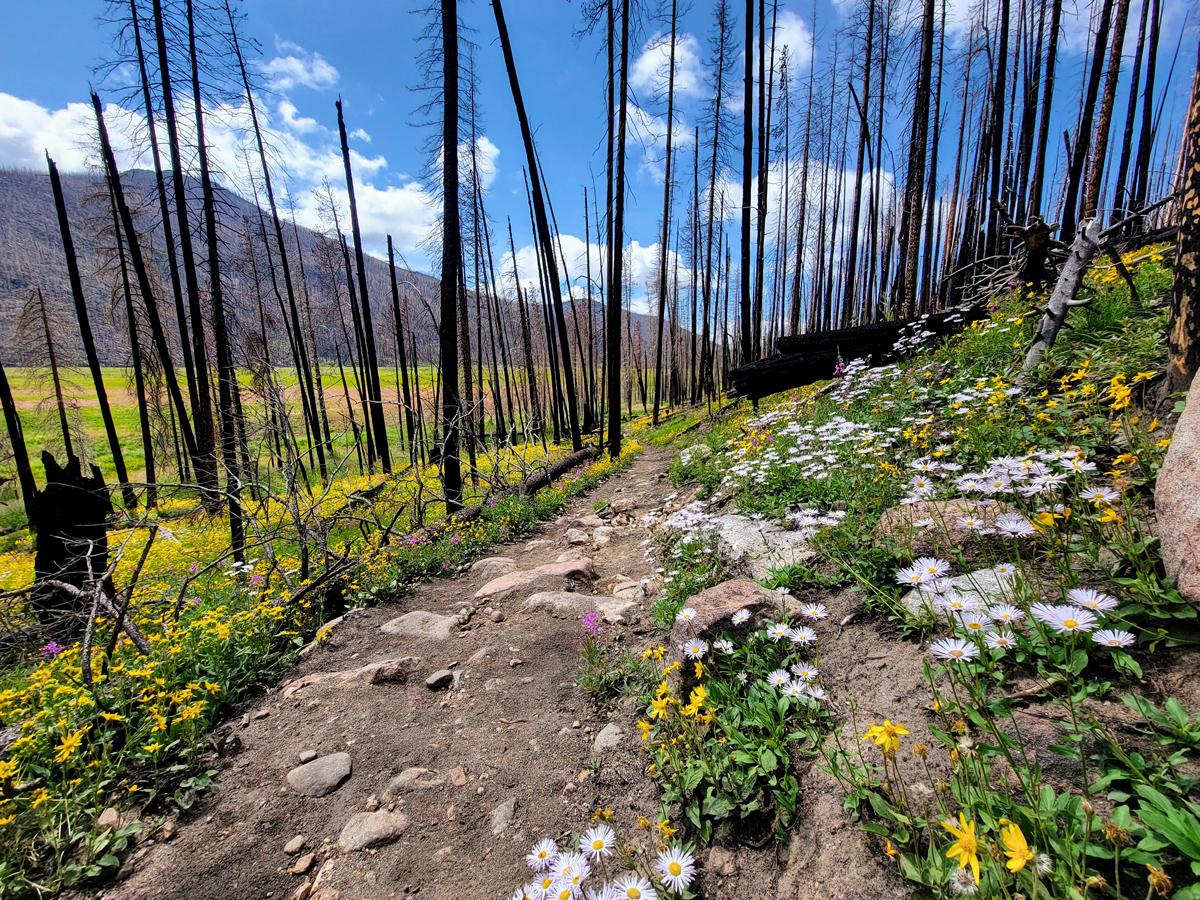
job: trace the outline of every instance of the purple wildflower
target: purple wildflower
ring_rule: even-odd
[[[67,649],[55,641],[51,640],[42,647],[41,652],[42,658],[50,659],[55,658]]]
[[[596,636],[601,630],[599,613],[595,611],[590,611],[582,618],[582,625],[584,633],[589,636]]]

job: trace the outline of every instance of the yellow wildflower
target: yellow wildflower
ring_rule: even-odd
[[[885,755],[892,756],[900,747],[900,736],[909,734],[908,728],[899,723],[893,723],[888,719],[881,725],[872,724],[863,737],[873,742],[882,749]]]
[[[56,762],[60,763],[64,763],[72,757],[77,752],[81,745],[83,738],[90,729],[90,724],[70,734],[63,737],[58,746],[54,757]]]
[[[980,879],[979,845],[975,833],[975,823],[966,821],[964,814],[960,811],[957,824],[950,820],[942,821],[942,827],[957,839],[946,852],[947,859],[957,860],[960,869],[970,866],[977,885]]]
[[[1016,823],[1006,820],[1002,820],[1001,839],[1004,854],[1008,859],[1006,866],[1010,872],[1017,873],[1035,859],[1021,830]]]

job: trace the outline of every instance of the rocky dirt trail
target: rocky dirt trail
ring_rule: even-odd
[[[223,727],[217,736],[229,748],[219,762],[215,792],[179,821],[148,837],[124,868],[119,882],[96,895],[111,900],[266,898],[353,900],[415,896],[434,898],[504,898],[529,876],[522,857],[535,839],[582,830],[597,807],[610,808],[618,834],[632,834],[640,817],[659,813],[657,793],[646,777],[633,723],[639,713],[632,699],[599,713],[575,685],[581,617],[596,608],[616,638],[636,650],[655,639],[647,611],[659,583],[645,552],[650,534],[642,519],[647,512],[671,512],[683,503],[664,476],[670,454],[649,451],[529,538],[502,547],[461,575],[431,580],[397,603],[351,612],[284,680]],[[819,765],[805,762],[803,806],[790,841],[762,850],[719,846],[701,853],[700,896],[715,898],[845,898],[903,896],[901,883],[842,808],[842,789]],[[913,698],[920,696],[920,649],[880,636],[871,622],[837,625],[858,603],[853,594],[818,596],[831,610],[820,632],[823,676],[847,742],[872,719],[902,719],[922,738]]]

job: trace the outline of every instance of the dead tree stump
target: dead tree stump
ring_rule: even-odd
[[[107,527],[113,508],[108,489],[98,468],[93,463],[90,476],[83,475],[81,461],[72,455],[62,467],[49,451],[43,451],[42,458],[46,473],[46,486],[35,491],[30,506],[31,526],[36,533],[35,584],[30,596],[32,608],[42,628],[52,629],[55,637],[76,638],[84,629],[88,612],[81,599],[99,579],[105,580],[104,591],[111,599],[114,592],[106,573],[108,562]],[[62,588],[62,584],[70,585],[76,592]]]

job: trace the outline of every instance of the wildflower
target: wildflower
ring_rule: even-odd
[[[601,630],[599,613],[595,611],[590,611],[582,618],[582,628],[585,634],[590,636],[594,636],[599,634]]]
[[[933,642],[930,648],[932,655],[938,659],[960,661],[964,661],[976,658],[979,652],[978,647],[973,643],[967,640],[956,638],[945,638]]]
[[[804,682],[808,682],[814,680],[818,674],[818,668],[807,662],[801,662],[794,664],[790,667],[791,671],[796,678]]]
[[[1080,499],[1090,502],[1098,506],[1110,504],[1117,500],[1120,496],[1118,492],[1112,488],[1101,486],[1097,486],[1085,490],[1079,494]]]
[[[787,697],[795,699],[805,699],[808,695],[805,684],[797,681],[790,681],[782,687],[782,693]]]
[[[661,696],[652,700],[649,715],[651,719],[665,718],[667,713],[667,709],[672,700],[669,696]]]
[[[807,603],[800,606],[800,614],[804,617],[816,620],[824,620],[828,615],[828,611],[826,605],[819,603]]]
[[[1085,632],[1093,630],[1099,622],[1096,616],[1088,610],[1074,606],[1039,604],[1031,605],[1031,614],[1039,621],[1049,626],[1059,633]]]
[[[42,647],[41,652],[42,658],[51,659],[59,655],[65,651],[65,647],[55,641],[51,640]]]
[[[811,628],[807,626],[797,626],[788,630],[788,638],[794,643],[800,645],[806,645],[815,642],[817,638],[815,631]]]
[[[528,865],[536,872],[542,872],[548,868],[559,853],[559,848],[553,839],[546,837],[537,842],[525,859]]]
[[[91,726],[89,725],[63,737],[56,749],[54,760],[59,763],[64,763],[74,756],[80,747],[84,736],[90,730]]]
[[[1164,869],[1149,864],[1145,865],[1148,871],[1147,879],[1150,889],[1156,894],[1161,897],[1165,897],[1169,895],[1173,887],[1172,880],[1167,874]]]
[[[581,851],[588,857],[595,861],[612,855],[616,841],[616,836],[612,827],[606,824],[593,826],[586,831],[580,839],[579,846]]]
[[[579,852],[560,852],[552,864],[554,875],[558,881],[565,882],[574,888],[580,887],[582,883],[591,873],[591,868],[586,858]]]
[[[697,615],[697,611],[691,607],[683,607],[676,615],[676,622],[681,623],[686,623],[695,619]]]
[[[892,755],[899,749],[901,736],[908,735],[909,731],[903,724],[893,723],[886,719],[882,726],[872,723],[863,738],[874,742],[888,756]]]
[[[719,651],[724,654],[728,655],[733,653],[735,648],[732,642],[729,639],[724,638],[714,641],[713,645],[714,649]]]
[[[1013,822],[1002,819],[1001,840],[1004,854],[1008,859],[1006,866],[1010,872],[1014,873],[1018,872],[1034,859],[1034,854],[1030,849],[1026,839],[1019,826]]]
[[[995,529],[997,533],[1009,537],[1025,537],[1033,535],[1037,529],[1022,515],[1015,513],[1006,513],[996,518]]]
[[[964,869],[956,869],[952,874],[949,881],[951,893],[956,896],[974,896],[978,891],[978,886],[975,881],[970,872]]]
[[[958,614],[958,623],[968,634],[983,634],[989,631],[993,627],[989,615],[973,612],[968,612]]]
[[[970,866],[976,885],[978,885],[980,877],[979,846],[975,833],[975,823],[966,821],[964,814],[960,811],[957,824],[950,820],[941,822],[943,828],[955,837],[955,841],[946,853],[947,858],[953,860],[957,859],[960,870]]]
[[[1115,629],[1104,629],[1094,633],[1092,637],[1093,641],[1099,645],[1114,648],[1122,648],[1130,646],[1135,643],[1135,636],[1131,633],[1127,631]]]
[[[1077,606],[1095,612],[1107,612],[1115,610],[1118,605],[1117,601],[1109,595],[1092,589],[1084,588],[1074,588],[1067,591],[1067,599]]]
[[[998,604],[988,608],[988,613],[993,621],[1009,624],[1022,620],[1024,617],[1024,612],[1019,608],[1009,604]]]
[[[1005,650],[1015,646],[1015,642],[1011,633],[1004,630],[996,630],[985,635],[985,643],[989,648]]]
[[[1011,578],[1015,576],[1017,572],[1016,567],[1010,563],[1002,563],[993,567],[993,571],[999,578]]]
[[[750,610],[742,609],[734,613],[731,619],[733,625],[741,625],[750,619],[751,615]]]
[[[701,659],[708,652],[708,643],[702,639],[696,638],[687,641],[681,646],[681,650],[687,658],[695,660]]]
[[[789,673],[783,669],[776,669],[767,676],[767,683],[772,687],[780,688],[786,686],[791,680]]]
[[[641,738],[644,742],[648,740],[651,732],[652,727],[648,721],[644,720],[639,720],[636,724],[641,734]]]
[[[656,862],[656,868],[663,883],[677,893],[683,893],[691,882],[695,874],[695,862],[693,856],[685,849],[677,845],[671,847],[659,855]]]
[[[625,900],[657,900],[658,896],[651,883],[638,873],[630,871],[619,877],[614,883],[616,896]]]
[[[771,623],[766,629],[767,635],[773,642],[777,642],[789,636],[790,626],[785,622]]]
[[[982,605],[979,600],[956,593],[945,594],[938,601],[938,606],[949,612],[957,614],[974,612],[980,609]]]

